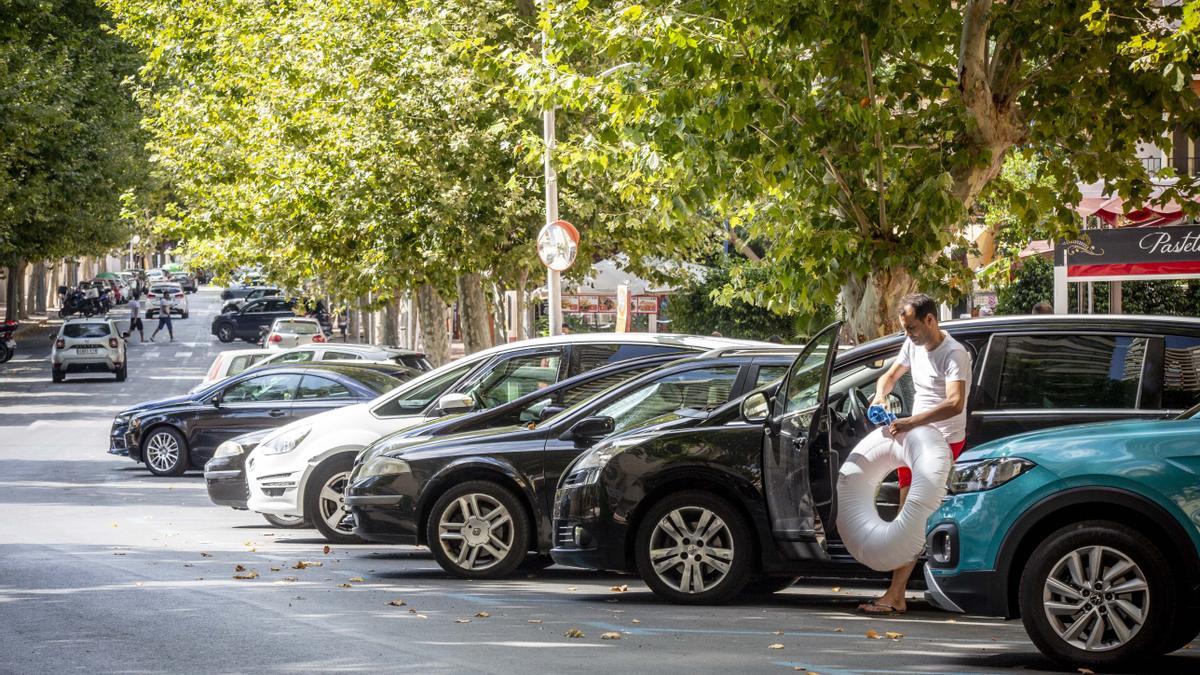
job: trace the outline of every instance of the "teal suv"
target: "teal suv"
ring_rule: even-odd
[[[928,523],[927,600],[945,610],[1022,619],[1031,640],[1046,655],[1070,666],[1121,666],[1181,648],[1200,632],[1200,418],[1200,405],[1171,420],[1116,422],[1066,427],[1014,436],[977,447],[958,459],[950,479],[950,493]]]

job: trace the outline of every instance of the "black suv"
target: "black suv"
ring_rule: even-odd
[[[293,302],[279,297],[264,297],[247,302],[235,312],[220,314],[213,319],[211,331],[222,342],[227,343],[239,338],[252,343],[257,343],[261,338],[263,330],[270,327],[275,319],[296,316]]]
[[[751,394],[743,402],[739,421],[712,418],[699,427],[601,443],[580,457],[564,474],[555,498],[552,557],[560,564],[581,568],[638,571],[654,592],[676,602],[715,602],[730,599],[756,576],[764,589],[786,587],[795,576],[829,574],[875,576],[848,556],[836,529],[836,484],[841,462],[872,428],[865,413],[878,377],[897,355],[904,336],[893,336],[837,353],[835,323],[806,346],[777,390]],[[1200,351],[1200,320],[1162,317],[1104,316],[1020,316],[946,322],[942,327],[971,351],[974,361],[967,430],[968,446],[1038,428],[1104,420],[1165,418],[1181,412],[1200,398],[1200,383],[1180,375]],[[893,409],[911,415],[913,388],[908,374],[893,391]]]
[[[236,297],[227,300],[221,305],[220,314],[224,314],[238,311],[243,306],[248,302],[261,298],[282,295],[282,289],[272,286],[252,287],[244,296]]]

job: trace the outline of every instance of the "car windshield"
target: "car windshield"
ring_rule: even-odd
[[[111,332],[108,323],[68,323],[63,326],[62,333],[64,337],[71,338],[100,338],[109,336]]]
[[[1191,408],[1181,414],[1177,419],[1180,420],[1184,420],[1191,419],[1197,416],[1200,412],[1200,404],[1196,404]]]
[[[353,370],[352,377],[356,380],[370,389],[377,394],[381,394],[391,390],[402,383],[403,380],[378,371],[371,370],[366,368],[358,368]]]
[[[151,288],[151,293],[160,294],[176,294],[182,292],[181,288],[177,286],[156,286]]]
[[[281,321],[276,323],[274,330],[277,332],[287,333],[291,333],[299,335],[313,335],[321,332],[321,328],[319,324],[315,322],[299,321]]]

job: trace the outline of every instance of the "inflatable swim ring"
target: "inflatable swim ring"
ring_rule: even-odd
[[[837,529],[849,553],[858,561],[877,571],[891,571],[913,561],[924,547],[927,522],[945,495],[948,475],[953,463],[953,455],[943,435],[932,426],[924,425],[899,435],[894,439],[886,435],[883,428],[876,429],[859,443],[840,468],[837,486]],[[879,516],[875,502],[878,487],[887,475],[901,466],[912,467],[913,480],[906,501],[894,520],[889,522]]]

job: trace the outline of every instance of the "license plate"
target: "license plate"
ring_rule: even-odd
[[[98,350],[94,348],[77,348],[77,353],[82,354],[94,355],[98,353]]]

